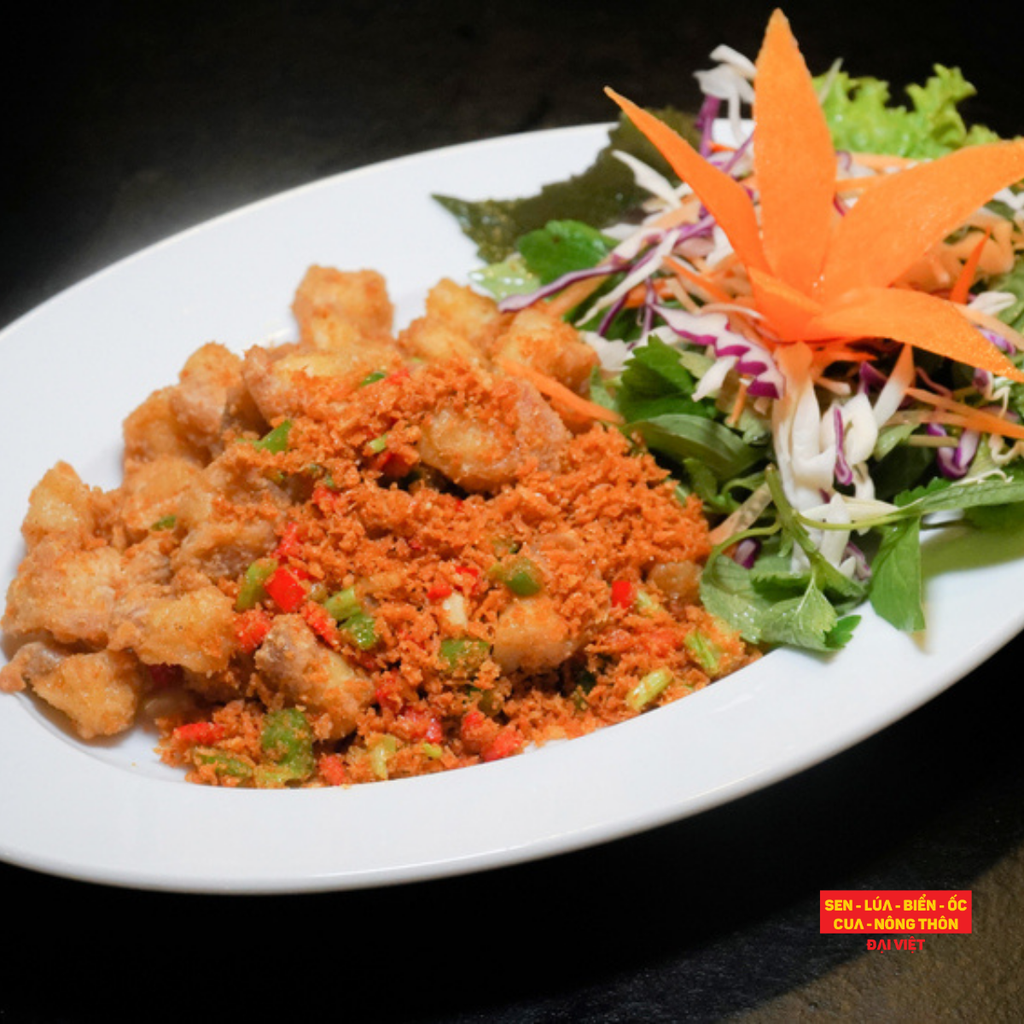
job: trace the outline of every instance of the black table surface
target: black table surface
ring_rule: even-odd
[[[463,877],[372,890],[295,896],[216,896],[134,891],[45,875],[23,867],[0,865],[6,938],[0,965],[0,1021],[273,1019],[470,1022],[781,1020],[1016,1021],[1024,1010],[1020,973],[1024,911],[1024,788],[1018,694],[1024,641],[1017,640],[931,703],[861,744],[768,789],[697,817],[581,852]],[[605,83],[642,102],[695,107],[699,96],[692,76],[719,42],[754,56],[772,4],[561,4],[549,1],[403,3],[179,0],[172,4],[98,3],[23,11],[5,28],[3,206],[0,222],[0,324],[6,324],[57,292],[133,251],[226,210],[339,171],[439,146],[523,131],[611,119]],[[897,92],[928,74],[934,61],[959,65],[979,90],[967,115],[1008,135],[1024,130],[1016,20],[995,3],[917,5],[860,0],[852,4],[793,2],[786,8],[813,71],[842,55],[848,70],[889,79]],[[970,889],[974,895],[974,933],[930,936],[919,951],[868,952],[864,937],[819,935],[819,889]]]

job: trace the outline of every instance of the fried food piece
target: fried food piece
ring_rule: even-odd
[[[118,496],[120,500],[119,517],[131,538],[141,541],[161,520],[170,524],[179,517],[184,499],[201,481],[202,469],[193,461],[174,455],[161,455],[152,460],[134,465],[126,474]]]
[[[281,615],[276,618],[271,629],[256,655],[256,667],[264,679],[273,689],[285,693],[291,700],[328,719],[328,736],[334,739],[342,738],[352,732],[360,715],[373,699],[374,687],[371,681],[347,661],[342,655],[320,643],[301,617],[297,615]]]
[[[299,326],[301,340],[320,348],[324,341],[325,322],[331,321],[349,326],[359,334],[368,337],[391,334],[394,311],[383,276],[374,270],[345,271],[313,264],[307,271],[296,292],[292,306],[293,313]]]
[[[188,358],[179,376],[179,384],[169,392],[169,408],[178,426],[192,445],[209,453],[216,453],[222,449],[224,432],[230,430],[260,429],[262,418],[245,386],[242,374],[242,359],[220,344],[211,342],[203,346]]]
[[[514,480],[524,466],[533,462],[544,468],[556,468],[562,450],[571,436],[561,420],[531,384],[511,378],[499,379],[487,376],[481,378],[499,402],[499,415],[484,419],[476,409],[442,399],[442,403],[423,425],[418,450],[423,462],[442,473],[459,486],[471,491],[494,491]]]
[[[150,665],[179,665],[192,672],[207,674],[225,670],[236,648],[234,611],[231,599],[213,585],[180,594],[168,593],[169,588],[150,585],[135,588],[123,595],[117,603],[109,645],[113,651],[132,650],[143,663]]]
[[[62,643],[82,642],[95,647],[104,646],[107,641],[115,598],[122,579],[122,555],[109,544],[84,550],[76,544],[68,544],[62,535],[56,534],[39,541],[30,551],[8,589],[6,610],[2,622],[3,630],[14,637],[23,637],[41,631],[48,633]]]
[[[573,633],[569,623],[558,611],[553,601],[545,594],[513,601],[500,615],[496,625],[491,655],[506,673],[520,670],[539,672],[556,668],[575,652],[582,644],[584,637]]]
[[[123,425],[124,463],[126,468],[164,456],[180,457],[201,464],[205,459],[205,453],[190,440],[187,429],[178,421],[172,405],[174,386],[156,390],[125,418]]]
[[[32,642],[21,647],[10,664],[0,671],[0,688],[9,691],[19,682],[18,690],[27,684],[48,704],[67,715],[76,731],[84,739],[115,735],[132,727],[145,681],[144,669],[131,654],[122,652],[68,653],[50,644]]]
[[[22,533],[30,549],[48,536],[60,535],[70,537],[82,542],[96,533],[97,523],[95,491],[82,482],[76,471],[67,462],[59,462],[43,476],[30,494],[28,510],[22,526]]]
[[[593,369],[599,364],[596,352],[580,339],[576,331],[568,324],[537,307],[528,307],[515,315],[504,332],[494,342],[491,353],[495,359],[507,359],[524,364],[556,380],[575,392],[580,393],[587,387]]]

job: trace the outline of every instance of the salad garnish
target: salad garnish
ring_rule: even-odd
[[[682,494],[698,493],[713,524],[714,550],[701,580],[705,605],[752,641],[830,651],[849,641],[863,601],[901,630],[925,628],[920,531],[952,521],[986,528],[1024,523],[1024,339],[1019,332],[1024,306],[1024,141],[1002,141],[984,127],[966,128],[955,106],[974,91],[958,71],[939,67],[928,85],[911,90],[914,110],[889,106],[885,83],[847,76],[838,66],[812,78],[784,13],[774,12],[755,62],[723,46],[713,53],[719,66],[698,76],[707,97],[690,138],[610,88],[606,91],[661,155],[658,167],[634,153],[612,152],[647,195],[644,203],[617,218],[556,215],[495,255],[473,278],[511,311],[539,303],[578,326],[602,359],[588,398],[672,468]],[[740,121],[740,104],[752,103],[752,120]],[[721,139],[723,116],[732,138]]]

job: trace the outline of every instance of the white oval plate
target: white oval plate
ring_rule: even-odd
[[[89,881],[168,891],[270,893],[347,889],[430,879],[536,859],[628,835],[720,805],[808,767],[870,735],[928,700],[982,662],[1024,626],[1023,538],[962,537],[953,531],[928,547],[928,634],[923,639],[904,636],[867,614],[850,647],[828,659],[783,650],[681,702],[584,738],[500,762],[442,775],[349,788],[296,791],[237,791],[190,786],[154,756],[155,735],[138,730],[120,741],[86,744],[72,737],[26,695],[0,696],[0,857],[18,865]],[[0,584],[6,586],[22,555],[19,527],[32,484],[59,458],[71,462],[87,482],[110,488],[119,482],[120,420],[154,389],[173,381],[187,354],[210,339],[239,351],[256,342],[293,335],[289,306],[294,289],[309,263],[384,271],[403,324],[420,312],[425,291],[443,275],[463,280],[476,263],[472,246],[430,195],[439,192],[463,197],[518,196],[583,169],[606,140],[604,125],[503,138],[430,152],[341,175],[239,210],[143,251],[57,296],[0,334],[0,403],[8,429],[0,519]]]

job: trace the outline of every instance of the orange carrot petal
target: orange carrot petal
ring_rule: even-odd
[[[1000,350],[969,324],[957,307],[947,301],[925,293],[906,289],[864,287],[848,293],[805,326],[806,340],[825,340],[831,338],[889,338],[941,356],[1024,383],[1024,374],[1013,365]]]
[[[765,261],[753,203],[742,185],[707,161],[688,143],[662,121],[607,87],[606,92],[621,108],[639,129],[663,155],[680,179],[689,185],[714,217],[727,236],[740,259],[746,264],[765,268]]]
[[[1024,178],[1024,141],[966,147],[940,158],[887,176],[865,192],[841,221],[833,235],[824,268],[824,294],[826,302],[837,299],[846,289],[890,284],[927,250],[942,240],[1001,189]]]
[[[770,274],[751,268],[748,271],[757,310],[763,314],[768,324],[780,341],[796,341],[805,340],[805,328],[808,322],[822,313],[822,306],[797,288]]]
[[[836,160],[832,140],[809,72],[785,16],[777,9],[771,17],[758,59],[753,112],[756,127],[754,162],[760,197],[763,246],[768,263],[778,277],[809,294],[820,275],[834,211]]]

